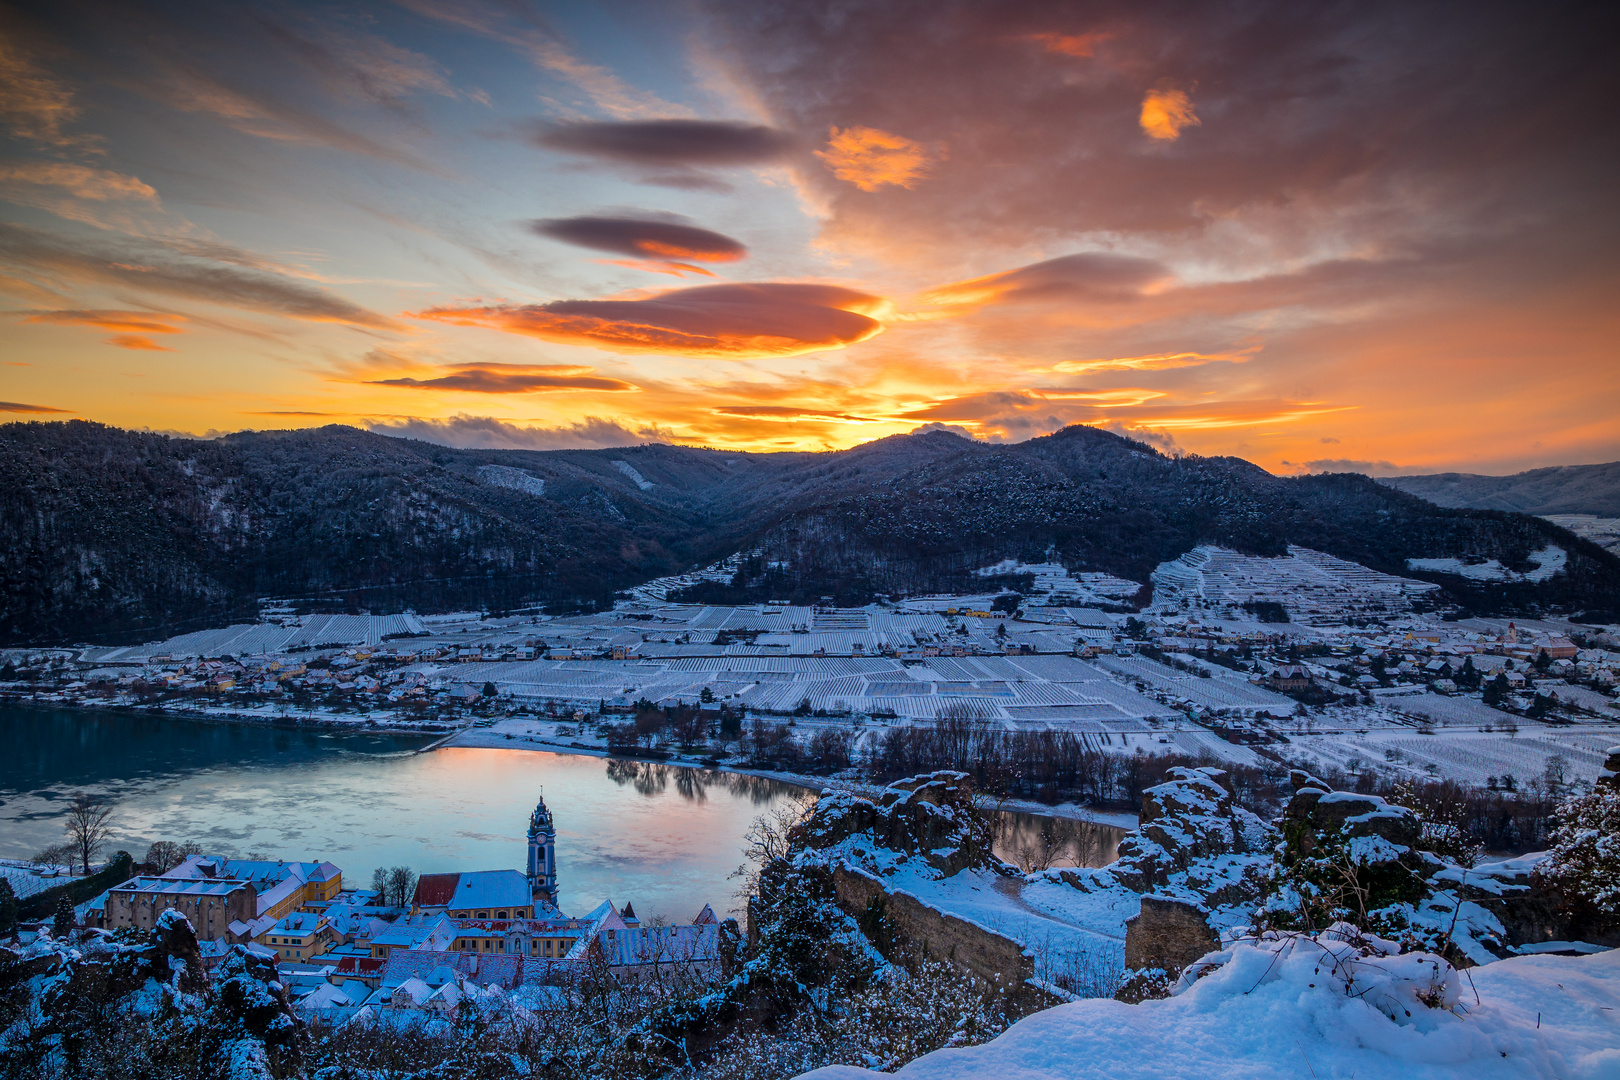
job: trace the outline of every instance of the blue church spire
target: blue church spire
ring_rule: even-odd
[[[531,817],[528,833],[528,855],[527,876],[533,896],[553,906],[557,904],[557,886],[555,852],[555,829],[553,819],[542,794]]]

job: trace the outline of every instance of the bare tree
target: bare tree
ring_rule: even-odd
[[[413,896],[417,880],[417,874],[407,866],[395,866],[389,871],[388,882],[389,893],[394,906],[403,908],[409,905]]]
[[[144,861],[149,871],[156,874],[163,874],[177,866],[191,856],[203,854],[203,850],[200,845],[192,841],[180,843],[160,839],[149,846]]]
[[[83,792],[75,792],[69,807],[65,827],[71,843],[79,855],[82,868],[88,874],[92,859],[110,838],[111,829],[108,823],[111,816],[111,807],[102,799]]]

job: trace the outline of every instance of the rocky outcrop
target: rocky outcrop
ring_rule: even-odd
[[[886,787],[875,802],[848,793],[824,793],[810,817],[800,827],[797,838],[807,850],[829,850],[857,837],[866,842],[866,848],[922,858],[942,876],[950,877],[970,867],[1005,868],[992,851],[994,832],[989,816],[976,805],[971,778],[960,772],[942,771],[900,780]]]
[[[168,909],[159,916],[153,932],[153,950],[149,968],[153,977],[165,982],[172,977],[177,988],[184,993],[194,993],[203,989],[208,980],[196,934],[188,919],[178,910]]]
[[[1061,868],[1047,874],[1087,893],[1123,888],[1140,894],[1157,893],[1190,901],[1222,916],[1217,922],[1245,921],[1235,911],[1251,906],[1262,893],[1264,870],[1277,837],[1270,825],[1235,803],[1227,774],[1220,769],[1173,767],[1166,782],[1144,791],[1139,828],[1121,841],[1117,862],[1099,870]]]
[[[1017,872],[993,854],[994,829],[990,815],[977,804],[970,776],[944,770],[898,781],[885,788],[874,801],[845,793],[824,793],[812,813],[791,837],[796,870],[830,882],[834,904],[854,920],[871,945],[887,959],[909,965],[914,960],[944,960],[973,975],[988,993],[1004,996],[1029,1009],[1047,1008],[1063,999],[1035,984],[1034,955],[1015,939],[935,907],[895,884],[896,873],[921,871],[923,879],[941,880],[975,869],[1009,877]]]
[[[1285,858],[1307,857],[1315,854],[1324,837],[1353,841],[1380,840],[1384,843],[1352,843],[1352,847],[1370,857],[1357,861],[1378,862],[1405,856],[1406,863],[1416,868],[1424,861],[1411,854],[1422,837],[1422,823],[1413,811],[1374,795],[1332,790],[1327,784],[1304,772],[1296,770],[1289,775],[1295,791],[1284,813]]]
[[[1109,869],[1114,878],[1134,891],[1146,893],[1170,884],[1172,878],[1192,874],[1195,880],[1184,884],[1196,891],[1199,877],[1209,877],[1210,886],[1217,889],[1212,876],[1197,873],[1201,866],[1225,856],[1264,853],[1272,839],[1271,831],[1261,818],[1235,805],[1227,773],[1221,769],[1175,767],[1169,770],[1169,780],[1143,792],[1139,827],[1121,842],[1118,861]],[[1205,899],[1216,905],[1232,902],[1237,896],[1210,896]]]

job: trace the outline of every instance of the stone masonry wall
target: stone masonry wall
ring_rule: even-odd
[[[1042,1008],[1058,1003],[1060,998],[1040,990],[1029,982],[1034,976],[1034,957],[1017,941],[926,905],[913,895],[887,890],[879,879],[853,868],[837,864],[833,869],[835,898],[841,909],[859,920],[875,904],[881,905],[895,933],[922,950],[928,958],[952,962],[988,984],[1004,989],[1033,1007]]]

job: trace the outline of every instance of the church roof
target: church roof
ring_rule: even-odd
[[[414,900],[417,905],[424,907],[443,907],[448,905],[454,893],[460,874],[449,873],[423,874],[418,879]]]
[[[457,909],[526,907],[534,902],[527,876],[516,870],[493,870],[450,874],[421,875],[414,900],[419,906]]]

